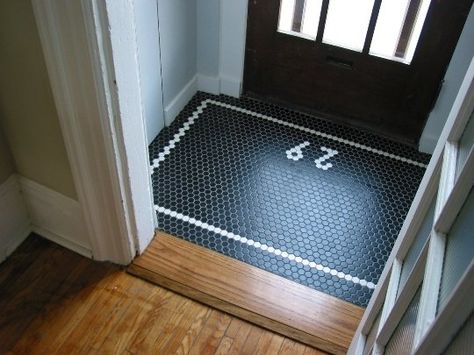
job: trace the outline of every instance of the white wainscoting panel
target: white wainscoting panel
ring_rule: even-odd
[[[20,177],[19,180],[30,219],[33,231],[43,237],[87,257],[92,258],[91,246],[79,203],[72,199],[24,177]]]
[[[30,221],[28,217],[27,210],[22,196],[16,175],[11,175],[7,181],[0,185],[0,262],[2,262],[23,242],[30,233],[31,229]]]

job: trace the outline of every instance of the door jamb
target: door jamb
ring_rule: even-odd
[[[61,2],[53,0],[33,0],[32,2],[56,106],[77,193],[91,243],[93,259],[110,261],[120,264],[128,264],[136,254],[144,250],[154,236],[154,216],[144,120],[137,57],[137,44],[133,3],[125,0],[82,0],[78,2]]]

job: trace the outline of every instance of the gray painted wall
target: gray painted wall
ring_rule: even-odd
[[[158,13],[160,34],[163,86],[163,103],[166,108],[187,84],[193,79],[197,72],[197,49],[196,0],[158,0]]]
[[[243,77],[245,48],[246,30],[247,24],[248,0],[221,0],[220,19],[220,31],[221,37],[219,45],[220,49],[219,57],[220,63],[219,69],[221,82],[221,92],[233,96],[239,96],[241,92]]]
[[[468,67],[474,55],[474,7],[472,7],[450,63],[447,70],[444,80],[445,80],[443,87],[435,106],[429,116],[420,140],[419,147],[420,151],[431,153],[433,152],[437,142],[451,109]]]
[[[248,0],[197,0],[197,42],[198,46],[197,51],[197,69],[200,76],[206,76],[217,81],[218,92],[237,97],[240,95],[243,77],[243,69],[245,49],[245,42],[247,19],[247,8]],[[206,84],[199,89],[207,89]]]
[[[213,77],[219,76],[219,48],[220,2],[219,0],[197,0],[197,71],[202,75]]]
[[[147,133],[147,140],[149,144],[152,141],[164,126],[164,117],[162,91],[161,64],[160,52],[157,0],[137,0],[134,4],[136,24],[136,31],[138,46],[138,58],[140,73],[142,100]]]

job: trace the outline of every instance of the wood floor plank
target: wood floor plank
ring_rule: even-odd
[[[276,354],[279,352],[283,342],[284,338],[276,334],[266,332],[260,338],[254,353],[256,355]]]
[[[28,266],[27,268],[19,268],[23,271],[19,274],[15,272],[11,275],[4,278],[4,281],[0,290],[0,305],[1,309],[7,309],[9,305],[20,300],[24,301],[27,300],[26,295],[31,292],[31,288],[24,286],[34,284],[38,287],[42,287],[41,280],[45,273],[55,268],[55,260],[61,258],[65,251],[55,247],[46,249],[43,253],[39,254]],[[9,259],[4,263],[8,266]],[[15,253],[12,257],[13,258],[17,257]],[[51,287],[51,285],[45,285],[43,286]],[[22,296],[16,298],[12,296]],[[54,275],[57,277],[61,275]]]
[[[225,332],[231,321],[231,317],[224,313],[213,310],[210,315],[201,331],[194,342],[188,353],[190,355],[212,354],[215,353]]]
[[[225,336],[221,339],[221,341],[215,353],[217,355],[228,355],[233,344],[233,339],[229,337]]]
[[[172,313],[172,314],[163,328],[159,334],[155,334],[155,341],[152,346],[152,349],[163,349],[167,347],[175,338],[175,331],[180,328],[181,325],[189,320],[194,318],[200,310],[194,303],[190,302],[186,302],[183,307],[176,311]]]
[[[174,333],[174,338],[168,342],[167,346],[165,349],[168,353],[173,354],[188,354],[190,350],[196,339],[202,330],[212,312],[205,307],[199,307],[198,312],[194,318],[186,318],[179,324],[178,331]]]
[[[64,313],[64,306],[68,310],[72,310],[71,299],[81,292],[88,283],[87,280],[84,284],[85,275],[91,275],[88,271],[92,271],[91,264],[87,260],[83,259],[76,266],[69,276],[67,282],[63,283],[62,287],[55,292],[45,307],[37,317],[35,317],[23,334],[21,339],[15,344],[14,351],[16,353],[25,354],[33,350],[39,352],[42,339],[46,336],[48,332],[63,328],[67,321],[67,318]],[[59,321],[63,317],[63,322]]]
[[[278,355],[289,355],[294,353],[294,343],[289,339],[285,339],[282,344],[278,353]]]
[[[13,264],[0,264],[0,272],[7,288],[1,290],[0,302],[9,307],[7,312],[0,312],[0,322],[3,326],[0,332],[0,354],[103,354],[107,353],[138,354],[200,353],[205,354],[241,354],[258,352],[263,337],[278,339],[272,343],[280,345],[284,338],[204,305],[130,275],[114,265],[94,262],[46,241],[36,244],[33,238],[28,238],[21,250],[29,250],[28,253],[13,254]],[[268,354],[276,353],[275,347],[266,347]],[[18,270],[24,271],[15,278],[3,272],[16,274]],[[30,255],[34,256],[34,261],[29,260]],[[8,295],[8,299],[1,298]]]
[[[52,302],[49,309],[45,311],[45,317],[35,319],[41,324],[34,323],[27,329],[32,330],[36,328],[39,335],[36,342],[29,342],[28,339],[36,339],[27,332],[22,335],[22,344],[25,349],[29,349],[28,353],[48,354],[53,353],[52,349],[60,349],[62,344],[68,337],[71,330],[75,325],[74,320],[79,318],[86,313],[92,303],[93,303],[99,291],[97,283],[102,284],[110,277],[112,269],[104,269],[91,264],[89,260],[85,260],[88,264],[87,270],[83,273],[79,285],[74,285],[70,297],[65,297],[57,302]],[[92,283],[84,280],[89,280],[91,273],[94,275]],[[75,294],[74,291],[76,287],[80,287]],[[94,327],[94,322],[89,326]]]
[[[96,352],[107,346],[110,335],[119,328],[118,333],[123,329],[120,326],[129,309],[134,303],[138,303],[134,298],[128,294],[127,290],[131,288],[134,284],[133,280],[124,279],[120,279],[112,285],[112,288],[106,288],[102,293],[96,304],[92,306],[89,312],[77,323],[76,328],[71,334],[68,342],[64,344],[63,349],[74,351],[74,347],[86,352]],[[98,327],[95,333],[90,332],[89,323],[97,323]],[[97,314],[97,310],[105,308],[107,312],[107,318]],[[96,317],[100,318],[99,322]]]
[[[231,325],[229,327],[229,331],[225,333],[227,336],[232,338],[233,340],[232,344],[229,350],[229,355],[234,355],[242,353],[242,349],[249,335],[252,325],[249,323],[239,319],[232,319]]]
[[[160,232],[143,255],[136,259],[128,269],[129,272],[143,278],[229,313],[317,348],[334,353],[345,353],[363,313],[364,309],[320,292],[316,291],[249,265]]]
[[[182,309],[186,303],[191,303],[183,297],[176,297],[176,295],[170,292],[167,292],[162,301],[163,303],[158,305],[149,313],[148,318],[142,328],[138,330],[134,338],[126,349],[132,354],[149,353],[153,350],[154,346],[155,342],[160,334],[162,334],[165,327],[169,322],[171,317],[176,314],[177,314],[176,309]]]
[[[238,335],[243,333],[247,334],[250,330],[250,325],[249,323],[237,318],[233,318],[227,330],[225,335],[231,338],[237,338]]]
[[[100,331],[104,325],[110,321],[110,310],[122,301],[122,297],[115,296],[113,290],[116,284],[120,279],[120,274],[114,273],[101,282],[99,287],[94,289],[93,293],[86,293],[77,298],[75,304],[77,307],[71,307],[73,311],[68,318],[62,329],[58,330],[58,337],[51,341],[47,350],[48,353],[66,352],[71,353],[80,351],[84,344],[92,338],[101,335]],[[66,313],[69,307],[65,308]],[[102,316],[107,313],[106,317]]]
[[[258,344],[260,339],[264,333],[262,328],[254,326],[252,326],[252,327],[243,346],[242,351],[241,349],[242,354],[250,354],[248,355],[254,354],[257,349]]]
[[[153,287],[150,285],[142,285],[145,286],[143,291],[148,295],[141,301],[137,302],[132,297],[131,303],[125,311],[122,317],[107,335],[105,341],[97,348],[93,348],[103,353],[119,354],[126,350],[127,346],[134,336],[137,331],[142,327],[146,320],[146,314],[152,310],[153,306],[153,299],[161,296],[162,291]]]
[[[74,263],[66,265],[58,269],[58,263],[64,256],[65,250],[55,249],[48,254],[46,259],[38,259],[41,264],[34,262],[29,268],[23,277],[20,278],[24,287],[13,287],[7,290],[0,303],[0,309],[2,309],[2,320],[0,320],[0,338],[6,339],[2,346],[11,347],[17,342],[35,317],[40,316],[44,308],[50,299],[68,276],[73,268]],[[47,278],[49,282],[43,282]]]
[[[292,354],[304,354],[307,348],[308,347],[303,344],[293,341],[294,345]]]
[[[325,353],[316,349],[312,348],[307,346],[304,352],[304,355],[325,355]]]
[[[47,250],[51,250],[50,244],[42,238],[32,235],[29,239],[28,243],[23,243],[7,260],[2,263],[2,272],[0,275],[0,290],[6,290],[12,282],[16,282],[18,278],[22,276],[32,263],[36,262],[39,257]]]

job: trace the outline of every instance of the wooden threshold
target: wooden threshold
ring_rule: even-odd
[[[331,353],[340,354],[346,353],[363,313],[364,309],[247,264],[158,231],[152,242],[143,255],[139,256],[128,268],[128,272],[193,299],[314,347]]]

